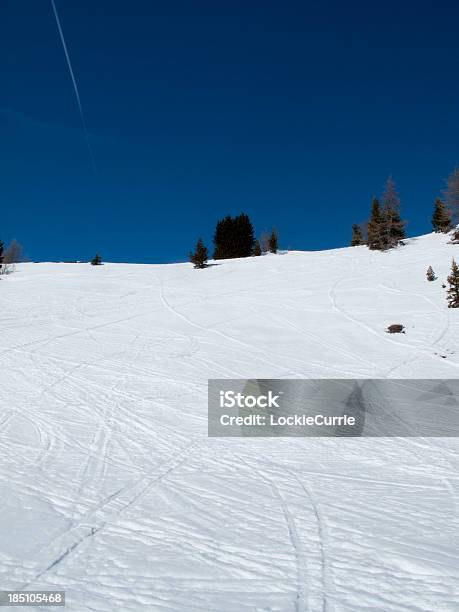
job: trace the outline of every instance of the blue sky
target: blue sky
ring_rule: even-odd
[[[432,203],[459,158],[459,39],[457,35],[459,7],[456,2],[379,3],[357,2],[259,2],[251,1],[187,2],[55,0],[71,56],[97,166],[97,175],[91,168],[77,106],[50,1],[3,2],[0,24],[0,47],[2,66],[2,92],[0,107],[1,202],[0,238],[18,238],[32,260],[88,259],[98,250],[105,260],[157,262],[182,261],[200,234],[209,245],[217,218],[246,211],[253,220],[257,233],[276,224],[283,248],[316,249],[347,245],[352,222],[365,221],[373,194],[379,195],[388,173],[396,179],[410,236],[429,231]]]

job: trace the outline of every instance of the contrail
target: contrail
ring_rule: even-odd
[[[97,169],[92,149],[90,143],[89,137],[78,88],[74,74],[63,32],[57,11],[54,0],[51,0],[53,10],[57,26],[64,51],[73,86],[78,106],[84,134],[92,166],[95,174],[97,175]]]

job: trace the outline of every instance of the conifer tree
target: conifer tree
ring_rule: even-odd
[[[390,175],[386,182],[385,189],[382,196],[382,236],[383,248],[391,248],[397,246],[405,238],[404,223],[401,219],[400,212],[400,199],[396,190],[394,181]]]
[[[97,252],[95,256],[91,261],[91,265],[95,266],[98,265],[102,265],[102,261],[101,257]]]
[[[214,253],[213,255],[214,259],[222,259],[228,257],[229,245],[230,232],[230,228],[232,224],[232,220],[229,215],[224,218],[218,221],[216,227],[213,240],[214,244]]]
[[[428,281],[432,281],[436,280],[437,277],[436,277],[434,272],[431,266],[429,266],[427,270],[426,276]]]
[[[255,243],[253,251],[253,255],[256,256],[261,256],[262,254],[261,246],[259,240],[256,240]]]
[[[440,198],[436,197],[434,204],[434,209],[432,217],[432,225],[434,232],[438,232],[447,233],[451,226],[451,217],[449,212]]]
[[[255,242],[253,226],[247,214],[241,213],[239,216],[235,217],[234,223],[235,227],[235,241],[237,245],[237,253],[234,257],[247,257],[251,256]]]
[[[278,238],[277,231],[273,228],[270,235],[268,242],[268,246],[269,250],[271,253],[276,254],[278,249]]]
[[[352,227],[352,236],[350,244],[350,246],[359,246],[365,244],[365,242],[363,238],[361,226],[358,224],[353,224]]]
[[[253,227],[247,214],[243,213],[235,217],[228,216],[218,221],[214,236],[214,259],[245,257],[252,255],[255,240]]]
[[[449,308],[459,308],[459,267],[453,258],[452,263],[451,272],[447,279],[449,286],[447,290],[447,299]]]
[[[205,247],[201,238],[200,237],[197,241],[194,252],[190,252],[189,257],[190,262],[194,264],[194,267],[198,269],[202,269],[206,267],[208,258],[208,252],[206,247]]]
[[[367,243],[370,250],[382,250],[383,248],[382,232],[383,218],[378,199],[374,197],[372,201],[371,216],[367,228]]]
[[[0,274],[1,272],[3,260],[4,246],[4,245],[2,241],[0,239]]]
[[[459,223],[459,166],[456,166],[453,171],[450,175],[447,180],[447,186],[444,192],[445,199],[445,203],[447,207],[451,212],[452,219],[454,223]]]

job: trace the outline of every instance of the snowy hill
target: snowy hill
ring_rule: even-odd
[[[237,611],[458,611],[459,594],[458,444],[456,439],[207,439],[207,378],[457,378],[459,374],[459,311],[447,309],[444,283],[454,255],[459,260],[459,246],[448,245],[446,236],[429,235],[408,240],[405,247],[385,254],[360,247],[217,262],[206,270],[193,270],[189,264],[151,265],[24,264],[0,282],[1,325],[0,412],[0,581],[2,588],[66,589],[69,611]],[[388,335],[384,329],[393,322],[406,326],[405,335]],[[440,278],[430,284],[424,275],[429,264]]]

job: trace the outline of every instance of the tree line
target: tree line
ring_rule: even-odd
[[[390,176],[386,182],[384,191],[380,199],[373,197],[369,220],[365,225],[353,224],[352,229],[351,246],[367,245],[369,249],[384,251],[402,244],[405,237],[405,224],[400,215],[400,199],[393,180]],[[446,234],[452,231],[451,243],[459,244],[459,184],[459,167],[456,167],[446,180],[446,187],[443,191],[443,200],[439,197],[435,198],[431,221],[433,232]],[[453,257],[450,273],[447,278],[448,285],[442,284],[443,289],[447,288],[446,297],[449,308],[459,308],[459,267]],[[429,266],[426,273],[426,277],[429,282],[437,280],[434,270]]]
[[[405,228],[406,222],[401,219],[400,210],[400,199],[393,180],[390,176],[386,182],[385,188],[381,198],[373,197],[371,207],[369,220],[363,224],[353,224],[352,229],[351,246],[367,245],[370,250],[387,250],[402,244],[405,237]],[[459,221],[459,167],[456,167],[448,178],[446,187],[443,191],[443,198],[437,197],[434,202],[431,221],[434,232],[449,233]],[[459,229],[456,229],[452,239],[455,242],[459,242]]]
[[[400,198],[396,189],[395,183],[390,175],[386,182],[385,188],[381,198],[373,197],[371,205],[370,217],[367,223],[363,226],[355,223],[352,228],[351,246],[367,245],[372,250],[387,250],[396,246],[402,243],[405,236],[405,221],[401,220],[400,207]]]
[[[218,260],[223,259],[242,258],[254,256],[260,256],[268,252],[276,254],[278,250],[278,233],[274,227],[270,233],[263,232],[259,239],[256,239],[252,223],[246,212],[233,217],[229,215],[217,221],[213,239],[214,250],[213,259]],[[202,238],[198,238],[194,250],[189,253],[189,261],[194,264],[195,268],[201,269],[207,267],[208,255],[208,249],[204,244]]]

